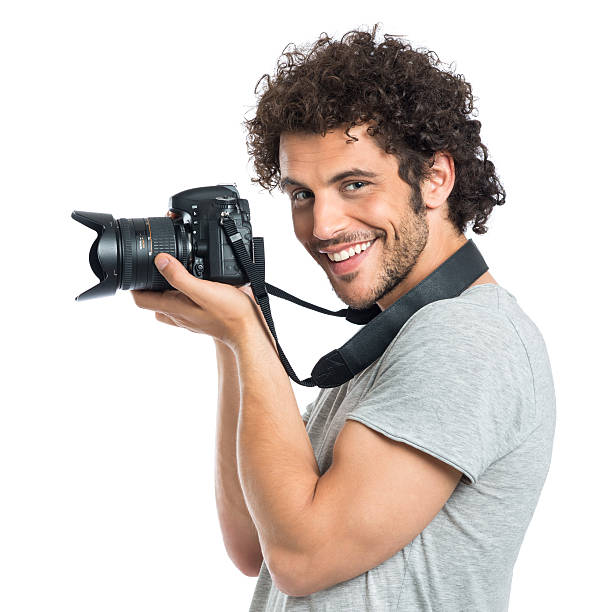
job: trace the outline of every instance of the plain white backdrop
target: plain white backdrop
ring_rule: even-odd
[[[255,235],[266,236],[267,281],[329,308],[342,308],[325,277],[293,237],[287,199],[253,186],[242,123],[255,104],[254,86],[262,74],[272,71],[286,43],[311,43],[323,30],[336,37],[353,28],[381,22],[383,32],[405,36],[416,46],[431,48],[473,85],[484,139],[508,194],[506,205],[494,211],[486,236],[473,236],[497,280],[511,292],[542,331],[548,347],[556,385],[558,420],[552,467],[516,565],[510,607],[513,612],[568,609],[601,610],[609,605],[609,444],[611,426],[609,257],[610,211],[609,35],[599,3],[458,3],[312,2],[307,3],[71,2],[5,3],[0,15],[1,93],[0,171],[2,202],[2,388],[0,423],[0,610],[5,611],[145,611],[247,610],[256,581],[236,569],[225,552],[216,513],[213,472],[216,395],[216,367],[212,339],[158,323],[151,312],[136,308],[129,293],[77,304],[74,297],[97,282],[87,263],[93,232],[69,218],[73,209],[111,213],[117,217],[164,216],[169,195],[190,187],[233,182],[250,202]],[[279,339],[297,372],[304,378],[320,356],[346,341],[357,329],[345,322],[272,299]],[[302,411],[317,391],[294,387]]]

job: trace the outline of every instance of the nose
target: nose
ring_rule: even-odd
[[[344,209],[343,203],[337,199],[332,197],[319,196],[315,197],[315,201],[313,207],[313,235],[318,239],[322,241],[329,240],[347,228],[348,221]]]

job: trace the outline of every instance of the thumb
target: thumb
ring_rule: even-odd
[[[170,255],[166,253],[160,253],[155,257],[154,262],[158,270],[163,274],[163,270],[170,264],[172,259],[175,263],[177,260]]]
[[[160,253],[155,258],[154,262],[158,270],[171,286],[193,299],[196,293],[202,293],[201,282],[188,272],[188,270],[174,257],[166,253]]]

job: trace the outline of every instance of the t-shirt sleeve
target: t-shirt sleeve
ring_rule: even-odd
[[[318,393],[316,398],[306,406],[306,408],[302,414],[302,418],[307,423],[315,410],[317,406],[321,401],[324,395],[330,389],[319,389]]]
[[[313,411],[313,409],[315,405],[318,400],[318,397],[317,399],[308,404],[305,410],[302,414],[302,419],[308,423],[310,417]]]
[[[403,327],[382,356],[371,387],[367,389],[346,418],[356,420],[392,439],[406,443],[437,458],[461,471],[474,484],[487,468],[516,445],[533,409],[533,387],[531,369],[523,346],[512,324],[505,316],[477,305],[454,300],[445,300],[427,305],[415,314]]]
[[[302,414],[302,419],[307,423],[308,421],[314,405],[314,402],[310,402],[307,406],[305,410]]]

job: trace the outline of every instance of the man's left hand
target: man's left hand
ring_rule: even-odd
[[[264,336],[269,334],[259,307],[251,296],[247,294],[246,287],[242,290],[231,285],[199,279],[190,274],[178,260],[168,254],[164,253],[156,256],[155,265],[174,290],[157,291],[135,290],[131,292],[137,306],[156,312],[156,318],[163,322],[188,329],[193,332],[208,334],[235,349],[248,333],[264,331]]]

